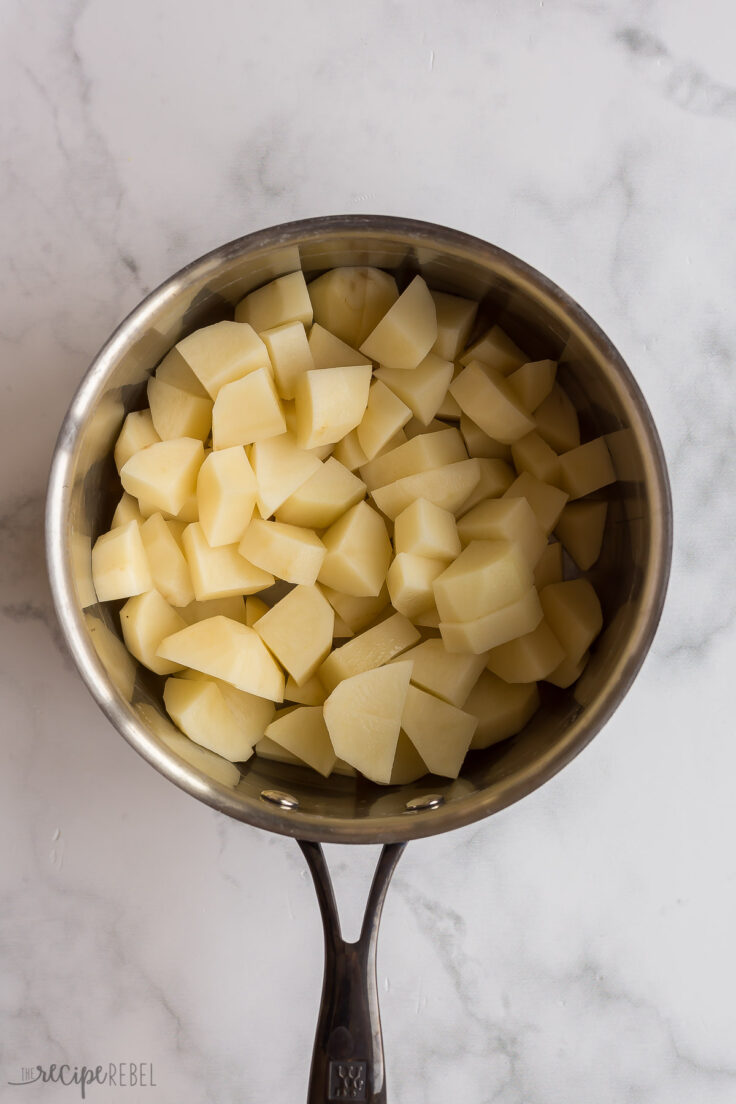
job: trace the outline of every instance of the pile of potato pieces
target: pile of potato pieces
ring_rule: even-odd
[[[346,267],[328,271],[308,284],[300,271],[279,278],[243,298],[232,320],[209,325],[187,336],[164,358],[148,385],[149,408],[127,414],[113,453],[123,489],[110,530],[96,541],[92,554],[93,579],[100,602],[126,599],[119,613],[125,645],[139,662],[166,680],[163,696],[168,715],[191,741],[235,764],[255,755],[309,766],[323,775],[360,773],[379,784],[403,784],[430,773],[455,779],[469,750],[485,748],[520,731],[539,707],[538,681],[568,687],[580,676],[602,623],[600,603],[585,577],[563,580],[562,546],[583,573],[599,558],[608,507],[596,493],[616,479],[604,438],[581,443],[576,411],[557,381],[554,360],[530,360],[497,324],[466,348],[478,304],[433,290],[417,275],[400,294],[393,276],[376,268]],[[257,597],[279,581],[292,587],[273,605]]]

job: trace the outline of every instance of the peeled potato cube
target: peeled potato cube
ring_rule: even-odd
[[[346,266],[332,269],[310,283],[308,289],[313,306],[315,323],[325,327],[345,342],[357,346],[365,339],[383,316],[398,298],[398,289],[393,276],[379,269],[361,266]]]
[[[434,418],[441,406],[453,376],[453,364],[431,351],[412,372],[381,366],[374,371],[375,377],[389,387],[398,398],[409,407],[415,417],[426,427]]]
[[[307,326],[311,325],[313,317],[312,307],[303,273],[298,271],[278,278],[250,293],[238,303],[235,312],[236,323],[249,323],[258,333],[292,321],[298,321]]]
[[[332,645],[334,621],[334,610],[316,586],[297,586],[278,602],[255,623],[255,630],[275,657],[300,686],[314,675],[328,654]]]
[[[405,785],[424,777],[428,772],[427,766],[405,732],[401,731],[399,736],[389,781],[389,785]]]
[[[460,432],[453,428],[445,428],[432,433],[424,433],[394,448],[390,449],[361,467],[360,475],[370,490],[388,485],[408,476],[443,467],[467,459],[467,455]]]
[[[265,344],[251,326],[240,322],[222,321],[210,326],[199,329],[177,344],[176,351],[185,361],[210,396],[214,400],[223,386],[237,380],[258,369],[265,368],[270,372],[270,362]],[[157,374],[161,378],[161,366]]]
[[[372,365],[372,362],[355,348],[343,341],[333,333],[316,323],[311,328],[308,341],[314,369],[318,370],[337,367]]]
[[[277,702],[284,701],[284,675],[254,629],[220,615],[191,625],[162,640],[158,650],[158,656],[225,681],[245,692]]]
[[[551,583],[563,581],[562,546],[558,541],[546,546],[534,569],[534,584],[539,591]]]
[[[536,431],[552,449],[559,453],[573,449],[580,444],[580,432],[576,409],[566,393],[559,384],[555,384],[547,397],[537,408],[534,413]]]
[[[448,511],[455,512],[463,505],[479,482],[481,477],[480,460],[470,459],[402,478],[391,484],[374,489],[370,494],[381,511],[393,519],[417,498],[421,497]]]
[[[250,460],[257,485],[257,506],[262,518],[267,519],[310,479],[321,471],[322,463],[316,455],[299,447],[294,436],[290,432],[254,443],[250,451]]]
[[[177,607],[187,607],[195,597],[189,567],[178,538],[177,523],[166,521],[160,513],[155,513],[141,524],[140,531],[154,587],[170,605]]]
[[[296,443],[298,428],[298,424],[296,406],[296,401],[291,401],[282,403],[283,410],[288,432]],[[329,457],[340,444],[331,443],[328,443],[300,450],[314,456],[321,461]]]
[[[411,671],[411,663],[397,663],[366,671],[346,679],[334,689],[323,705],[324,718],[336,754],[358,770],[366,777],[378,783],[389,784],[399,737],[402,715],[408,690]]]
[[[323,533],[322,540],[326,552],[319,573],[319,581],[329,587],[356,597],[376,597],[382,589],[392,554],[391,544],[383,519],[367,502],[361,501],[347,511]]]
[[[516,545],[504,540],[472,541],[464,550],[435,580],[433,585],[436,603],[441,620],[447,622],[470,621],[508,605],[520,598],[532,585],[531,569]]]
[[[211,430],[213,402],[208,396],[199,396],[178,388],[156,377],[151,377],[148,382],[147,395],[153,424],[159,438],[163,440],[168,440],[183,437],[189,437],[205,441]]]
[[[252,756],[253,745],[231,711],[217,684],[210,680],[193,681],[179,678],[168,678],[164,690],[164,703],[169,714],[175,722],[190,739],[231,762],[243,762]]]
[[[489,670],[508,683],[531,683],[544,679],[559,666],[565,657],[564,650],[546,621],[542,620],[533,631],[510,641],[491,650],[488,656],[487,665]]]
[[[273,701],[251,693],[243,691],[222,680],[214,679],[214,682],[220,691],[230,711],[238,723],[242,741],[252,747],[263,735],[267,727],[273,719],[276,711]],[[189,670],[180,677],[208,681],[210,677],[197,671]]]
[[[304,681],[300,686],[293,677],[289,674],[285,689],[285,699],[292,702],[310,706],[322,705],[327,695],[324,686],[316,675]]]
[[[316,580],[325,559],[325,546],[312,530],[282,523],[254,518],[245,532],[239,546],[240,554],[254,564],[278,578],[295,584],[312,585]]]
[[[451,384],[449,390],[458,403],[462,411],[470,417],[491,437],[505,444],[511,444],[534,429],[534,421],[521,405],[506,379],[494,368],[472,360]]]
[[[437,418],[445,420],[460,420],[463,413],[460,406],[448,388],[448,389],[436,413]],[[459,374],[456,370],[452,378],[455,378]]]
[[[480,472],[479,480],[467,499],[462,503],[457,512],[463,515],[484,500],[497,498],[504,493],[513,482],[515,477],[514,471],[504,460],[487,458],[475,458]]]
[[[264,735],[254,748],[254,752],[258,757],[277,762],[301,766],[304,765],[302,760],[291,752],[274,741],[269,737]]]
[[[457,296],[440,292],[430,291],[435,306],[437,321],[437,337],[431,350],[439,356],[451,361],[457,357],[465,345],[472,329],[478,307],[478,302]]]
[[[387,367],[408,370],[416,368],[430,351],[437,337],[437,322],[435,305],[425,282],[420,276],[416,276],[360,346],[360,351],[372,359]]]
[[[478,717],[478,725],[471,743],[471,749],[483,749],[519,733],[539,708],[539,695],[536,683],[508,684],[488,671],[483,671],[464,706],[464,710]]]
[[[419,753],[430,772],[445,777],[456,778],[469,748],[479,721],[476,717],[410,684],[408,689],[401,720],[401,726]]]
[[[586,651],[580,659],[575,661],[566,656],[556,669],[547,675],[545,681],[546,681],[560,688],[565,689],[574,684],[581,675],[587,664],[589,657],[589,652]]]
[[[371,624],[386,608],[391,603],[385,582],[378,596],[360,597],[351,596],[323,585],[322,590],[325,596],[333,607],[337,615],[348,627],[352,633],[357,633]]]
[[[194,742],[177,729],[170,721],[159,714],[155,707],[144,702],[137,706],[138,711],[149,728],[153,730],[167,748],[184,761],[209,778],[225,786],[236,787],[241,777],[239,769],[232,763]]]
[[[511,460],[512,452],[511,446],[502,443],[488,436],[468,415],[463,413],[460,418],[460,430],[466,445],[469,457]]]
[[[361,421],[356,430],[360,445],[369,460],[375,457],[395,435],[411,418],[411,411],[381,380],[375,380],[370,387],[367,405]]]
[[[372,368],[365,366],[335,367],[307,372],[298,380],[296,391],[297,440],[300,447],[306,449],[337,442],[358,425],[363,417],[368,400]]]
[[[217,616],[223,616],[247,625],[246,603],[243,597],[239,595],[223,598],[200,601],[193,600],[188,606],[178,609],[178,611],[188,625]]]
[[[191,574],[196,600],[201,601],[255,593],[274,584],[274,576],[246,559],[238,550],[238,546],[234,544],[213,548],[209,545],[199,523],[191,523],[185,530],[183,536],[185,553]]]
[[[440,632],[446,649],[451,652],[469,652],[478,655],[534,630],[542,619],[543,611],[537,591],[532,587],[520,598],[503,607],[472,620],[459,622],[440,622]]]
[[[533,412],[544,400],[549,394],[555,382],[557,365],[553,360],[546,359],[526,363],[514,371],[507,377],[509,385],[526,411]]]
[[[407,651],[403,652],[401,657],[414,663],[411,679],[413,684],[443,700],[457,707],[462,707],[486,664],[487,654],[457,653],[448,652],[441,638],[423,641]]]
[[[368,459],[360,446],[357,435],[357,430],[353,429],[336,444],[333,451],[333,455],[344,467],[353,472],[365,465]]]
[[[504,375],[508,375],[513,371],[528,362],[528,357],[510,337],[497,325],[493,325],[481,339],[468,348],[460,358],[460,363],[466,365],[475,360],[492,367]]]
[[[251,627],[272,608],[254,594],[245,598],[245,624]]]
[[[396,516],[394,532],[394,544],[397,554],[406,553],[431,559],[448,561],[454,559],[461,551],[460,539],[454,515],[450,511],[442,509],[426,499],[418,498]]]
[[[546,535],[528,502],[523,498],[501,498],[481,502],[457,521],[457,532],[464,547],[473,541],[486,540],[506,540],[516,545],[530,568],[534,568],[546,548]]]
[[[130,412],[126,417],[114,448],[114,458],[118,473],[131,456],[161,439],[154,426],[150,410]]]
[[[329,776],[335,765],[336,756],[324,718],[322,705],[315,706],[301,706],[274,720],[266,730],[266,736],[288,750],[309,766],[325,777]]]
[[[577,663],[601,630],[603,621],[600,603],[593,587],[587,580],[578,579],[547,585],[539,595],[546,620],[565,651],[565,655],[573,664]]]
[[[438,631],[436,633],[424,632],[425,637],[435,637],[439,635],[439,627],[440,621],[438,612],[435,605],[419,614],[415,615],[411,620],[417,626],[426,629],[433,629]]]
[[[410,619],[434,606],[433,582],[445,569],[447,561],[430,559],[408,553],[399,553],[394,559],[389,568],[386,580],[393,607]]]
[[[572,499],[577,499],[611,484],[616,478],[609,452],[604,437],[599,437],[562,454],[559,458],[560,484]]]
[[[201,397],[208,397],[208,392],[177,348],[175,347],[166,355],[156,369],[155,375],[157,379],[179,389]]]
[[[197,494],[199,523],[210,547],[216,547],[238,543],[252,516],[258,491],[256,478],[242,446],[235,446],[231,448],[212,452],[205,459],[199,471],[197,482]]]
[[[139,508],[137,500],[126,492],[124,492],[117,505],[111,521],[110,529],[113,529],[126,524],[134,520],[141,524],[143,523],[145,519]]]
[[[525,498],[534,512],[541,527],[548,534],[554,529],[557,523],[568,498],[567,494],[558,488],[536,478],[528,472],[522,472],[504,493],[504,498]]]
[[[315,366],[304,326],[301,321],[294,321],[263,331],[260,335],[267,349],[272,368],[277,389],[281,398],[289,400],[294,398],[297,379],[307,371],[313,370]]]
[[[547,483],[555,484],[559,483],[559,460],[558,456],[537,432],[531,432],[513,444],[511,450],[513,461],[519,474],[527,471],[537,479]]]
[[[365,484],[334,457],[330,457],[303,483],[276,509],[277,520],[290,524],[322,529],[331,525],[348,509],[364,498],[366,490]]]
[[[223,449],[238,445],[246,445],[285,433],[286,423],[270,370],[260,367],[241,379],[224,385],[220,390],[214,404],[212,424],[213,444],[215,449]]]
[[[414,644],[421,638],[419,632],[403,615],[396,613],[331,652],[319,668],[318,676],[328,692],[332,691],[340,682],[375,667],[382,666]]]
[[[333,640],[339,639],[342,640],[346,640],[352,638],[355,634],[345,622],[335,613],[333,632]]]
[[[145,449],[133,455],[121,469],[120,476],[123,488],[138,499],[143,513],[143,502],[147,503],[153,512],[160,511],[176,516],[188,500],[196,491],[196,479],[204,457],[204,449],[201,441],[189,438],[181,438],[151,444]]]
[[[92,549],[92,577],[97,597],[100,602],[133,596],[151,589],[153,585],[138,522],[133,520],[98,537]]]
[[[129,598],[120,611],[120,620],[123,637],[128,650],[138,661],[158,675],[170,674],[180,669],[179,664],[159,658],[157,652],[162,640],[186,626],[186,622],[156,590],[152,590]]]
[[[570,502],[563,510],[555,530],[557,536],[580,569],[585,572],[594,565],[600,555],[606,523],[607,509],[607,502]]]

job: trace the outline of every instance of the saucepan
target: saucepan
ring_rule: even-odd
[[[386,1101],[386,1087],[375,969],[378,922],[390,878],[406,842],[474,823],[516,802],[550,779],[589,743],[625,697],[650,647],[663,606],[671,557],[672,519],[668,477],[658,434],[640,388],[610,340],[575,301],[532,267],[494,245],[439,225],[382,216],[334,216],[294,222],[246,235],[205,255],[172,276],[132,311],[99,352],[78,388],[62,426],[52,464],[47,501],[47,560],[55,604],[65,638],[82,678],[111,723],[142,757],[176,785],[223,813],[258,828],[293,837],[300,843],[315,883],[325,931],[325,971],[308,1095],[311,1104],[343,1100]],[[336,775],[324,780],[307,769],[255,757],[232,775],[184,760],[167,740],[160,679],[134,664],[122,646],[116,616],[97,602],[91,578],[90,547],[98,535],[108,529],[119,491],[111,450],[126,412],[145,405],[146,380],[167,351],[193,329],[232,316],[233,306],[245,294],[273,278],[301,268],[308,279],[330,267],[355,264],[376,266],[394,272],[401,285],[418,272],[435,288],[479,301],[478,329],[497,321],[533,358],[550,357],[560,362],[559,378],[573,400],[586,436],[605,434],[619,480],[611,489],[602,556],[590,574],[604,610],[604,628],[581,680],[566,691],[548,687],[541,708],[518,736],[469,756],[457,781],[429,777],[404,786],[380,787],[365,780]],[[384,844],[369,896],[360,939],[354,944],[343,941],[322,843]]]

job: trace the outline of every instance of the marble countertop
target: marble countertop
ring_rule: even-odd
[[[303,859],[293,843],[226,820],[173,787],[138,758],[102,717],[65,654],[49,601],[42,550],[43,491],[55,435],[73,390],[98,346],[133,305],[169,273],[223,240],[287,219],[338,212],[380,212],[438,221],[494,241],[534,264],[576,297],[612,337],[634,370],[660,427],[674,485],[676,546],[669,600],[655,645],[625,704],[590,747],[542,790],[485,823],[408,847],[388,897],[378,956],[390,1100],[487,1104],[731,1104],[736,1098],[736,1046],[733,1019],[736,802],[731,687],[736,656],[736,595],[733,587],[735,391],[734,384],[734,8],[724,1],[550,0],[438,3],[218,3],[7,0],[2,10],[2,315],[0,519],[1,872],[0,1100],[26,1102],[78,1099],[58,1085],[12,1087],[24,1067],[138,1062],[152,1065],[155,1087],[88,1089],[90,1102],[285,1102],[303,1100],[323,966],[318,913]],[[337,848],[330,857],[349,931],[356,927],[376,850]]]

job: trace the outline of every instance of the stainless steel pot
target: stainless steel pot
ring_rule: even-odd
[[[594,737],[625,696],[651,644],[664,601],[671,553],[672,527],[669,486],[659,438],[643,396],[618,351],[579,305],[542,275],[507,252],[475,238],[434,224],[377,216],[337,216],[290,223],[251,234],[218,248],[175,274],[135,308],[100,351],[82,381],[61,428],[50,475],[47,505],[47,554],[50,579],[59,620],[80,674],[110,721],[141,756],[181,788],[229,816],[300,840],[314,877],[325,926],[326,966],[309,1101],[386,1100],[375,975],[375,948],[381,904],[404,842],[472,823],[515,802],[551,778]],[[146,380],[165,352],[196,327],[232,316],[233,305],[248,291],[281,274],[302,268],[307,276],[347,263],[375,265],[393,271],[400,281],[419,271],[436,288],[479,300],[479,327],[497,320],[533,356],[560,360],[560,379],[575,402],[585,434],[606,434],[619,480],[611,489],[603,555],[591,574],[604,608],[605,627],[582,679],[568,691],[548,690],[541,709],[518,737],[469,756],[460,778],[385,788],[339,775],[324,781],[308,770],[258,759],[247,763],[236,785],[196,769],[170,750],[160,735],[166,724],[161,698],[161,679],[133,665],[121,645],[115,610],[98,605],[91,582],[90,545],[108,527],[119,492],[111,448],[126,411],[144,406]],[[369,900],[361,942],[343,943],[320,842],[386,843]]]

